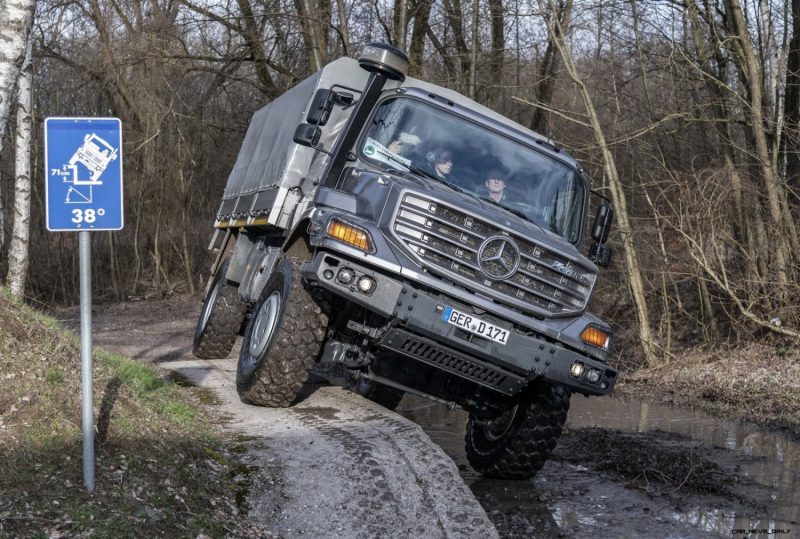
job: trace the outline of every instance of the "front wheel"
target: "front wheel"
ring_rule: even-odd
[[[204,301],[196,327],[193,342],[193,354],[197,357],[203,359],[217,359],[227,357],[232,350],[245,316],[244,306],[240,301],[237,287],[227,284],[225,276],[227,272],[229,261],[225,261],[214,276],[208,293]]]
[[[553,452],[565,424],[569,407],[570,393],[565,387],[558,385],[543,385],[533,395],[508,408],[492,421],[481,421],[471,414],[467,426],[465,439],[468,461],[475,470],[487,477],[506,479],[528,479],[534,476],[543,466]]]
[[[305,383],[321,349],[326,332],[328,319],[303,283],[300,274],[302,261],[284,258],[278,262],[253,310],[244,335],[237,368],[236,385],[241,399],[248,403],[273,407],[288,407],[296,400]]]

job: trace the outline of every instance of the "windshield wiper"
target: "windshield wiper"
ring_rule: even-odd
[[[528,222],[533,224],[543,232],[545,231],[545,228],[538,222],[532,219],[526,214],[520,210],[502,205],[502,204],[489,197],[482,196],[478,196],[479,199],[489,202],[494,205],[498,206],[507,211],[513,214],[522,218]],[[553,230],[554,233],[558,231]]]
[[[406,163],[402,160],[392,155],[382,153],[381,155],[391,161],[398,164],[406,170],[392,168],[391,171],[396,172],[409,172],[434,180],[443,184],[458,192],[464,192],[464,189],[456,185],[428,172],[409,163]]]
[[[413,173],[433,180],[443,184],[458,192],[464,192],[464,189],[433,174],[417,167],[413,165],[407,165],[408,171]]]
[[[507,207],[500,203],[489,197],[482,196],[478,196],[479,199],[492,203],[492,204],[500,207],[507,211],[528,221],[538,225],[538,223],[536,223],[526,214],[520,210],[513,208]]]

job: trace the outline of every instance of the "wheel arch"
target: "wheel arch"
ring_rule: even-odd
[[[310,216],[306,216],[297,223],[282,245],[282,250],[286,256],[298,258],[307,258],[312,253],[313,249],[308,232],[308,226],[310,222]]]

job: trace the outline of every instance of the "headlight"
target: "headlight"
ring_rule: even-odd
[[[594,325],[588,325],[583,331],[580,336],[583,342],[607,351],[610,349],[611,335],[604,330]]]
[[[335,218],[332,218],[327,229],[327,235],[335,239],[358,249],[364,252],[374,252],[374,246],[370,234],[365,230]]]

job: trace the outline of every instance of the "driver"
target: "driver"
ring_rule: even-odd
[[[505,173],[500,169],[494,168],[487,173],[484,186],[486,190],[481,195],[491,199],[496,202],[499,203],[505,202],[507,198],[505,178]]]

